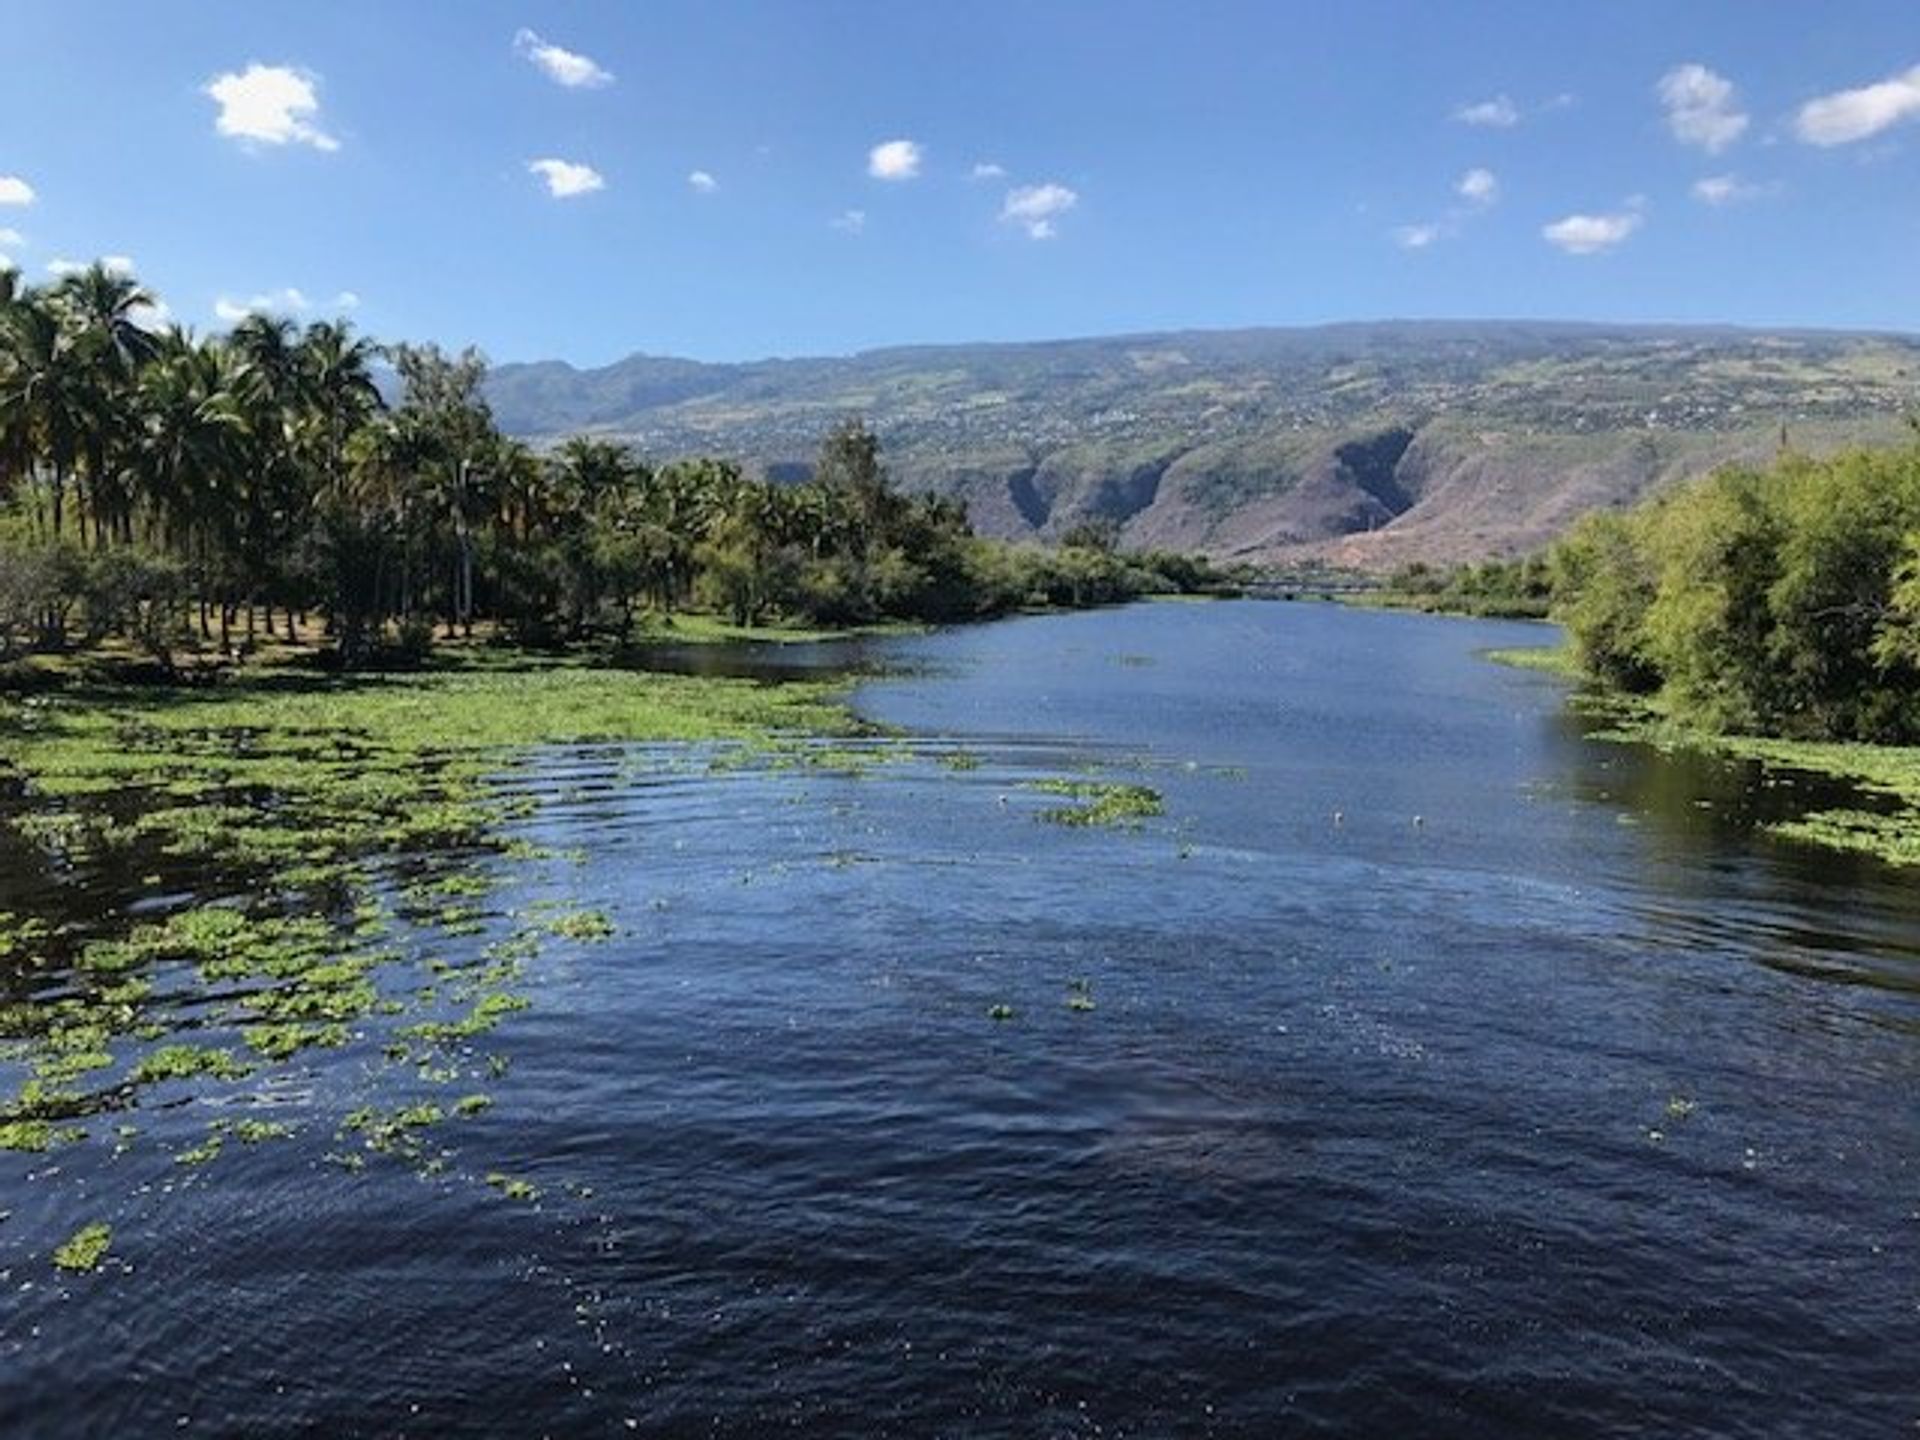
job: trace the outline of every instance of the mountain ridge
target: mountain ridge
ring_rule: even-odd
[[[781,478],[804,475],[820,436],[836,420],[858,413],[881,434],[890,467],[904,486],[963,497],[984,534],[1045,540],[1090,517],[1117,522],[1127,544],[1176,546],[1226,558],[1282,563],[1312,558],[1377,569],[1417,559],[1446,562],[1536,549],[1588,508],[1629,504],[1661,486],[1727,463],[1761,463],[1787,443],[1812,452],[1897,439],[1920,396],[1920,338],[1898,331],[1544,320],[1405,320],[1148,332],[1051,340],[890,346],[845,355],[712,363],[643,353],[587,369],[556,360],[499,366],[488,394],[503,429],[540,444],[582,431],[624,439],[649,458],[715,452]]]

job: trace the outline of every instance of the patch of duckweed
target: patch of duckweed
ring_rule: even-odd
[[[389,1058],[452,1085],[461,1071],[448,1057],[414,1057],[411,1044],[454,1045],[491,1031],[529,1002],[511,989],[546,935],[584,943],[610,938],[614,921],[598,911],[567,910],[486,947],[481,963],[449,967],[442,994],[413,984],[424,935],[393,928],[394,915],[428,916],[436,934],[478,935],[493,923],[482,901],[504,882],[498,866],[568,856],[505,834],[538,804],[493,783],[528,747],[548,743],[659,741],[726,745],[747,758],[808,752],[794,737],[846,731],[847,719],[822,684],[753,682],[507,662],[422,675],[325,680],[282,673],[194,689],[79,687],[24,699],[0,695],[6,786],[0,814],[52,903],[41,916],[0,912],[0,979],[33,969],[36,998],[0,1001],[0,1076],[17,1067],[13,1095],[0,1091],[0,1149],[37,1152],[86,1135],[64,1122],[140,1103],[145,1086],[205,1089],[356,1043],[387,1026],[406,1039]],[[435,1105],[350,1116],[366,1151],[403,1154],[425,1171],[437,1165],[421,1138],[447,1114]],[[282,1136],[274,1121],[224,1123],[175,1159],[206,1164],[226,1141],[249,1145]],[[55,918],[76,879],[88,884],[87,912],[69,924]],[[822,750],[797,763],[852,764],[863,752]],[[491,1098],[469,1094],[450,1113],[479,1115]],[[506,1057],[490,1055],[485,1073],[505,1077]],[[420,1012],[450,1002],[465,1007],[449,1017]]]
[[[188,1166],[201,1166],[210,1164],[224,1152],[224,1135],[217,1129],[198,1145],[178,1152],[173,1157],[176,1164]]]
[[[552,916],[545,921],[545,928],[551,934],[562,939],[591,943],[608,939],[616,932],[613,922],[604,912],[596,910],[574,910]]]
[[[83,1132],[77,1129],[61,1129],[42,1119],[18,1119],[0,1122],[0,1150],[39,1153],[47,1151],[55,1145],[82,1138]]]
[[[507,1199],[528,1203],[537,1202],[541,1195],[540,1189],[529,1181],[509,1176],[500,1172],[489,1172],[485,1178],[486,1184],[498,1191]]]
[[[160,1048],[143,1057],[129,1072],[129,1083],[143,1085],[202,1076],[224,1080],[237,1080],[251,1074],[251,1067],[236,1059],[228,1050],[182,1044],[172,1044]]]
[[[57,1268],[70,1273],[89,1273],[98,1269],[110,1249],[112,1236],[111,1226],[97,1222],[83,1226],[53,1251],[52,1262]]]
[[[1049,808],[1039,813],[1046,822],[1074,827],[1137,827],[1142,821],[1165,813],[1164,799],[1158,790],[1142,785],[1083,780],[1049,779],[1026,783],[1024,788],[1077,800],[1079,804]]]

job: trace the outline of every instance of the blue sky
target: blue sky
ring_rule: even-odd
[[[0,90],[0,253],[36,279],[63,260],[126,256],[181,320],[205,331],[254,304],[309,318],[341,309],[377,336],[479,343],[496,360],[558,357],[589,365],[639,350],[715,359],[840,352],[877,345],[1392,317],[1515,317],[1712,321],[1920,330],[1920,4],[1913,0],[1610,0],[1099,3],[589,3],[6,0],[7,83]]]

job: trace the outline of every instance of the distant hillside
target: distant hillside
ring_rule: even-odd
[[[1814,452],[1899,438],[1920,400],[1920,338],[1881,334],[1536,323],[1408,322],[1130,336],[1040,343],[896,348],[843,357],[718,365],[641,356],[585,372],[559,362],[499,367],[489,393],[503,429],[540,441],[583,430],[623,437],[646,455],[726,454],[774,474],[804,475],[822,433],[839,418],[861,414],[881,433],[892,472],[906,485],[965,497],[979,530],[1011,538],[1052,536],[1092,515],[1120,520],[1128,544],[1182,547],[1224,557],[1285,561],[1317,556],[1368,568],[1515,553],[1538,547],[1586,509],[1627,504],[1669,482],[1734,460],[1763,461],[1778,451],[1783,427],[1792,446]]]

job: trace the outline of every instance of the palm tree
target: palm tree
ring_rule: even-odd
[[[141,312],[153,309],[155,297],[128,274],[99,262],[64,278],[53,288],[49,300],[82,356],[88,404],[93,413],[80,444],[87,484],[88,504],[97,542],[104,545],[111,534],[124,541],[131,541],[131,496],[125,481],[123,462],[135,438],[130,390],[139,368],[153,358],[158,348],[157,338],[139,323]]]
[[[99,413],[90,393],[85,359],[44,294],[30,289],[16,296],[0,315],[0,434],[7,436],[9,449],[24,459],[27,476],[43,464],[49,473],[52,535],[57,540],[63,533],[66,490]]]

